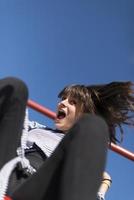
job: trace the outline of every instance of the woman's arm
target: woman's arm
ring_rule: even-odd
[[[112,181],[110,175],[106,172],[104,172],[103,175],[102,183],[101,183],[97,196],[97,200],[104,200],[105,199],[105,195],[109,188],[110,188]]]

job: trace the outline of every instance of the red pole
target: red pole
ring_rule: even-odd
[[[52,111],[37,103],[31,100],[28,100],[28,101],[27,105],[31,108],[43,114],[52,119],[54,119],[56,116],[55,112]],[[134,161],[134,153],[131,152],[119,146],[112,143],[109,145],[109,149],[110,149],[115,152],[133,161]]]
[[[111,143],[109,146],[109,150],[110,149],[115,152],[129,159],[130,160],[134,161],[134,153],[131,152],[119,146],[114,144],[115,143]]]
[[[55,112],[52,112],[52,111],[37,103],[31,100],[28,100],[28,101],[27,105],[31,108],[43,114],[52,119],[54,119],[56,116]]]

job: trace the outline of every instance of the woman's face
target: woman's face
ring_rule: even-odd
[[[70,98],[66,98],[64,99],[63,99],[58,103],[57,110],[56,114],[55,125],[57,129],[62,131],[65,132],[69,130],[73,125],[79,117],[81,115],[77,113],[76,112],[76,101],[74,100],[68,99]]]

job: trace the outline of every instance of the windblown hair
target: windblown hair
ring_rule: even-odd
[[[67,98],[75,100],[76,104],[76,108],[77,108],[79,112],[96,114],[99,115],[104,118],[104,119],[107,123],[109,128],[110,137],[110,141],[115,143],[119,141],[116,136],[116,128],[118,127],[120,131],[121,135],[123,135],[123,125],[130,125],[134,126],[134,91],[133,87],[134,85],[132,82],[128,81],[129,82],[112,82],[108,84],[98,85],[91,85],[87,86],[83,85],[73,85],[65,87],[59,94],[58,97],[60,98],[64,98],[69,97]]]

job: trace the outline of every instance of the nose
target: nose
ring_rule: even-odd
[[[62,108],[66,107],[68,103],[68,99],[63,99],[65,100],[61,100],[58,105],[61,109]]]

